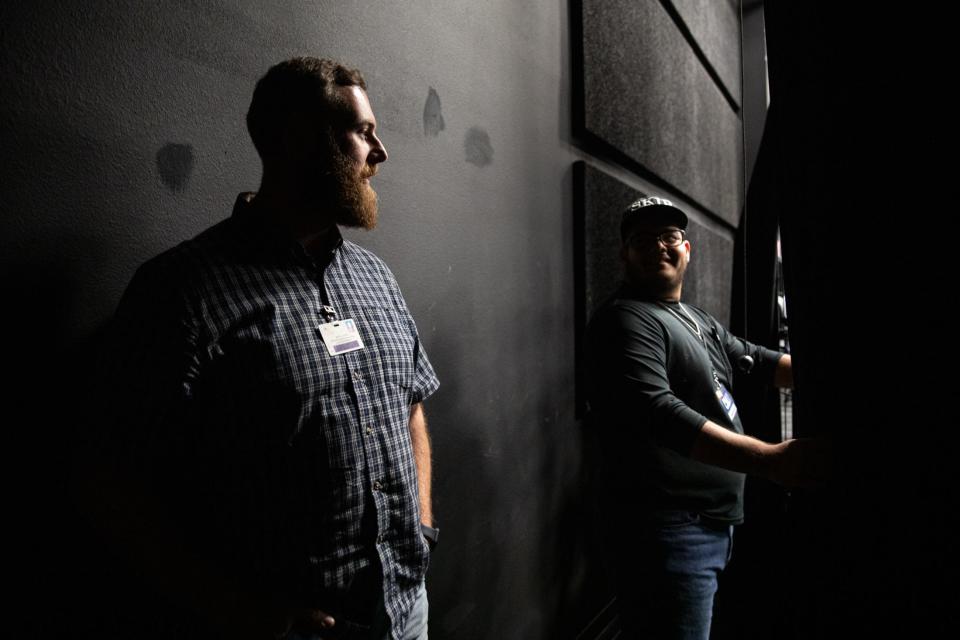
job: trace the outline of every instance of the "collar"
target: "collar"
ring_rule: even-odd
[[[292,257],[296,261],[322,270],[331,263],[344,241],[338,226],[333,225],[331,231],[315,249],[308,251],[281,226],[275,223],[269,212],[257,206],[255,200],[256,192],[242,192],[237,196],[232,213],[232,218],[250,241],[252,245]]]

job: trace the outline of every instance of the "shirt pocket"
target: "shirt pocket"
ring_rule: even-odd
[[[398,387],[409,393],[414,383],[416,354],[418,347],[418,341],[412,330],[407,316],[394,308],[372,307],[365,307],[362,311],[364,322],[360,330],[365,346],[363,358],[366,367],[388,386]]]

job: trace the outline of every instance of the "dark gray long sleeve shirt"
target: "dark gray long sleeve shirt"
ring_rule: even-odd
[[[643,300],[633,296],[625,289],[598,309],[588,329],[589,396],[593,422],[600,430],[612,476],[618,490],[636,497],[649,510],[690,510],[720,522],[741,522],[744,475],[701,463],[688,457],[693,443],[707,419],[738,433],[744,433],[739,416],[723,405],[717,392],[720,385],[732,394],[733,366],[743,356],[749,355],[755,362],[751,374],[771,381],[779,353],[735,337],[710,315],[694,306]]]

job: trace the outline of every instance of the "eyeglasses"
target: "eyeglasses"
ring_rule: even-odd
[[[628,243],[636,247],[651,247],[657,244],[658,242],[663,244],[667,247],[676,247],[682,244],[685,238],[685,231],[675,229],[662,232],[658,234],[646,234],[640,233],[634,234],[628,239]]]

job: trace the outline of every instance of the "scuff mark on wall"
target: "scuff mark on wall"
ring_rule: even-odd
[[[486,166],[492,163],[494,152],[489,135],[486,130],[478,127],[471,127],[467,132],[464,143],[464,147],[466,156],[466,161],[480,167]]]
[[[433,87],[429,87],[428,96],[424,108],[423,116],[424,134],[431,137],[437,137],[439,133],[445,129],[445,124],[441,109],[441,102],[438,94]]]
[[[193,169],[194,163],[193,149],[191,145],[185,144],[168,143],[158,150],[156,156],[157,170],[164,185],[173,192],[183,191],[186,187]]]

